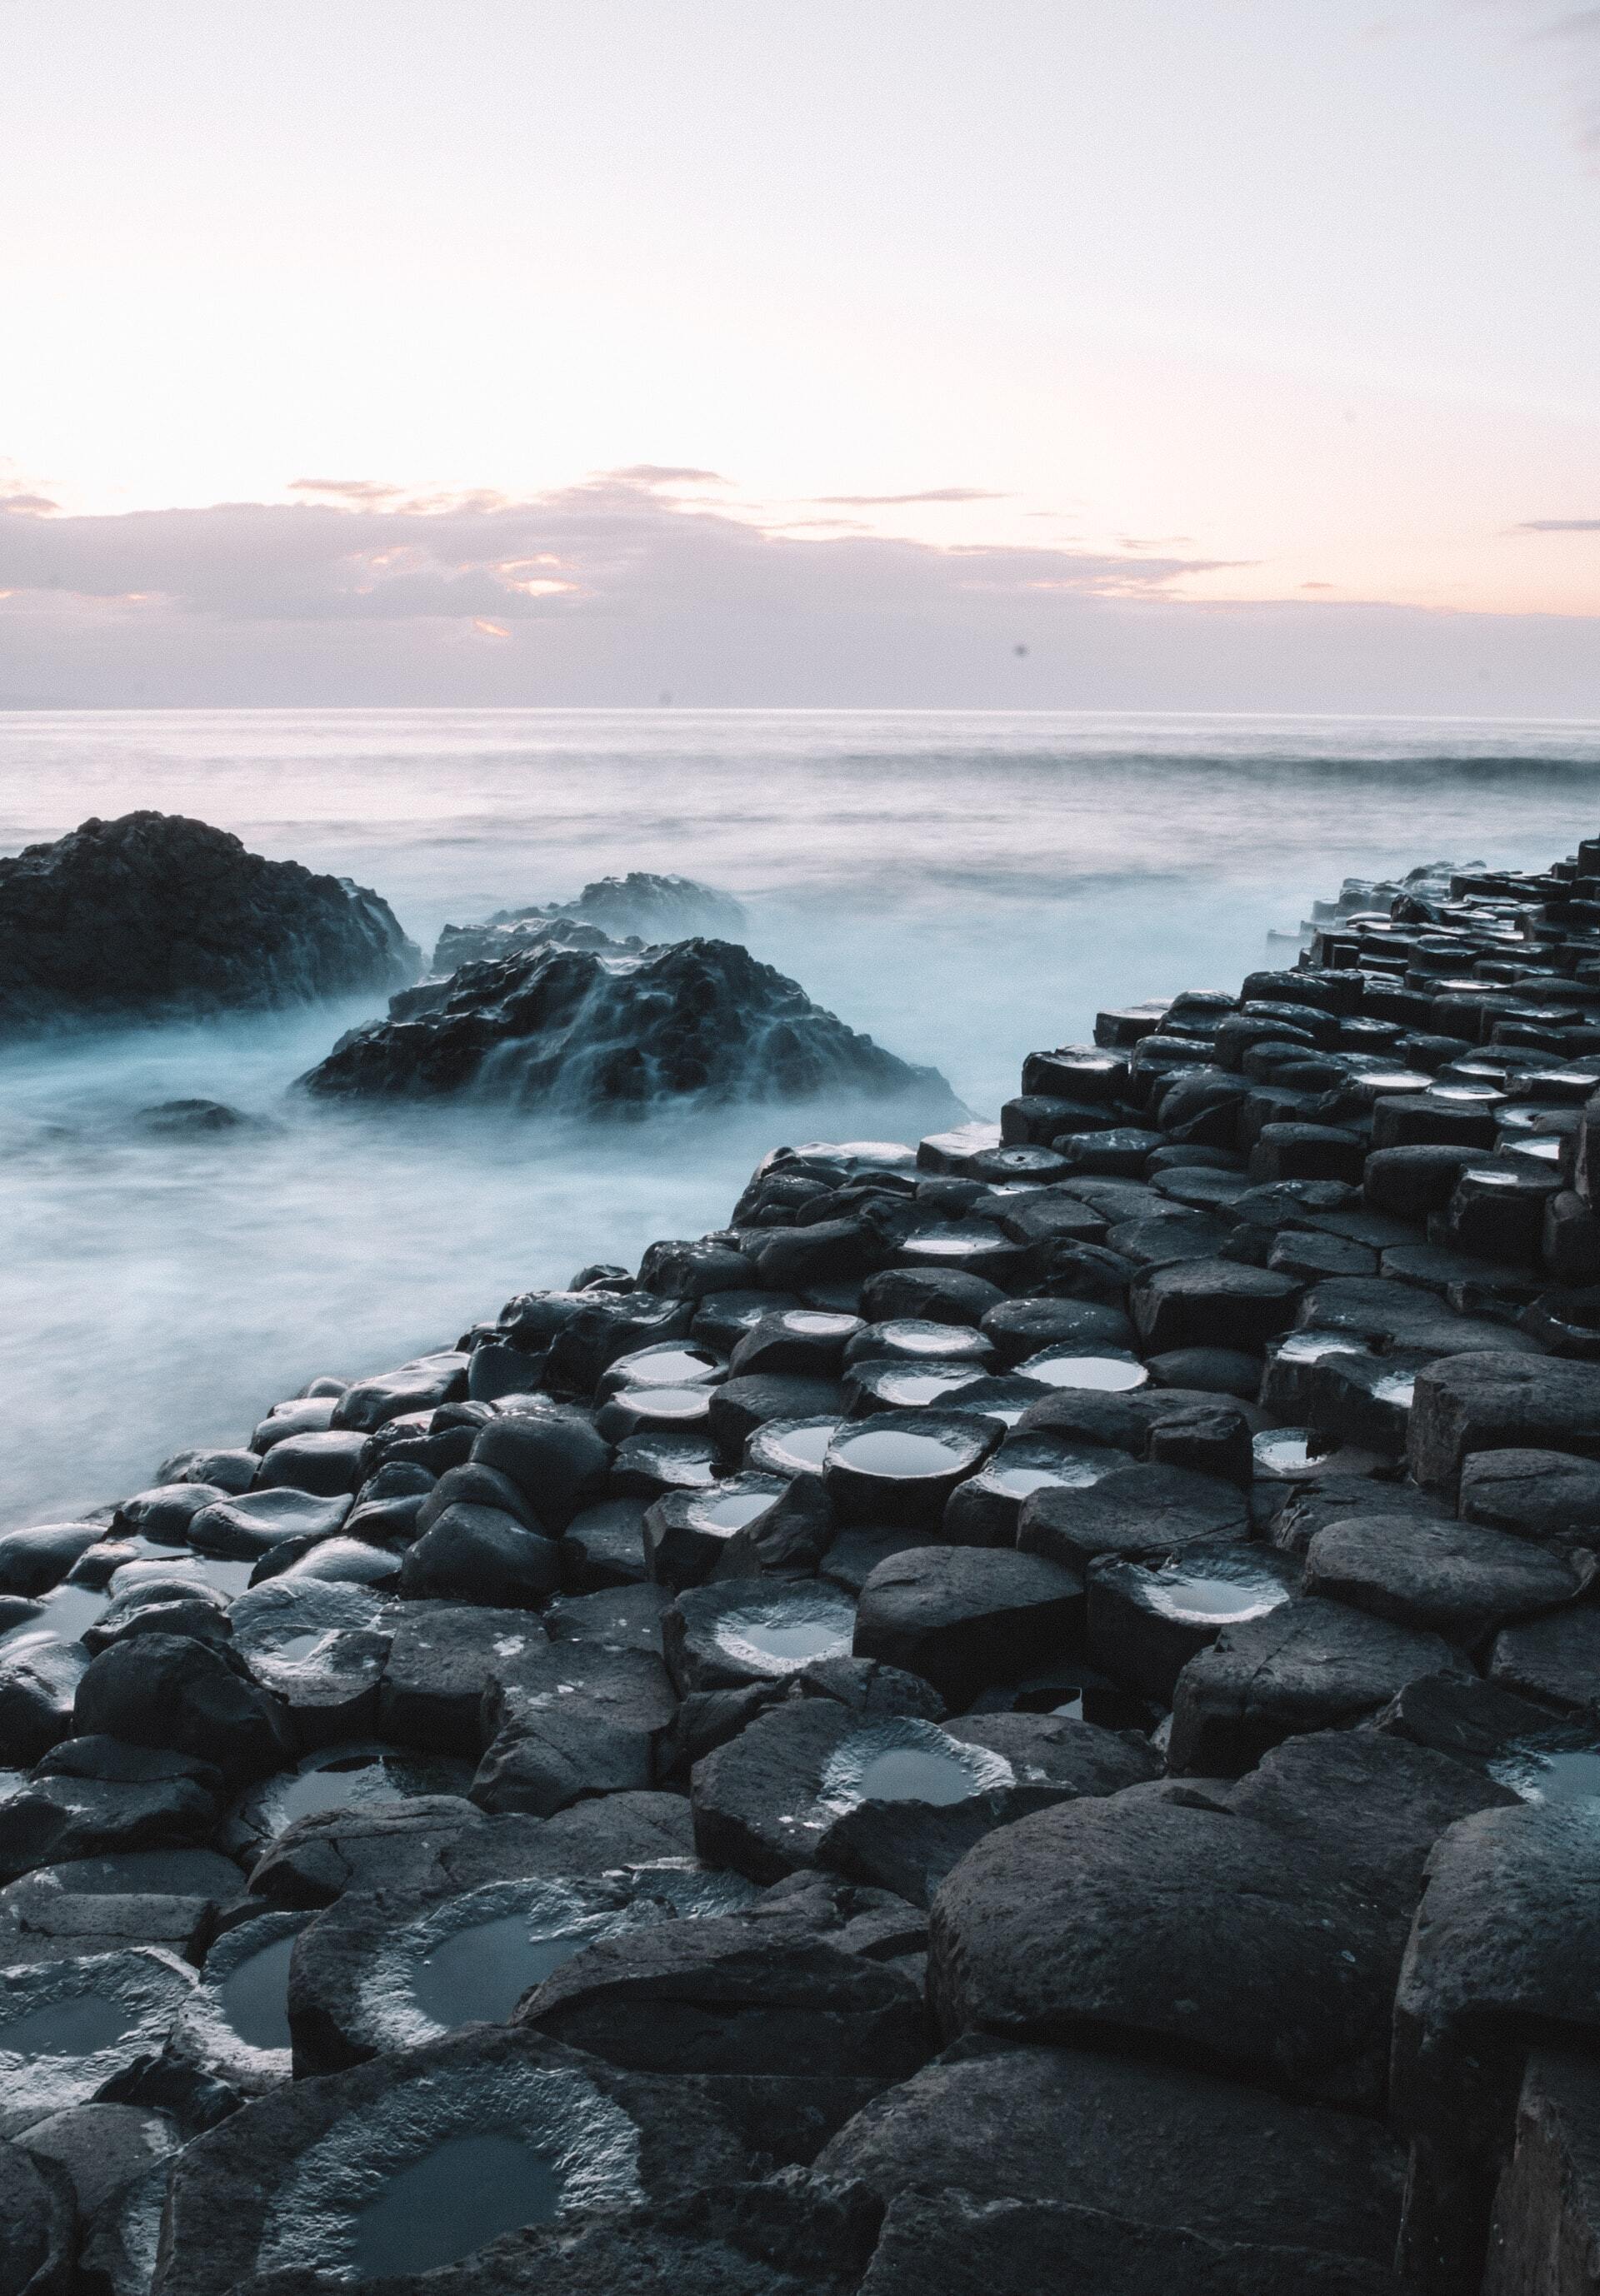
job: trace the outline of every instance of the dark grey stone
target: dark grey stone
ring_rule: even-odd
[[[1323,1599],[1298,1598],[1243,1626],[1226,1628],[1213,1645],[1189,1660],[1178,1678],[1174,1696],[1169,1767],[1179,1775],[1237,1776],[1291,1734],[1345,1726],[1372,1713],[1421,1676],[1468,1669],[1440,1636],[1393,1624]]]

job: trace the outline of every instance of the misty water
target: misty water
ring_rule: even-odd
[[[1596,827],[1596,726],[871,712],[537,711],[11,712],[0,719],[0,850],[144,805],[197,816],[236,832],[254,849],[374,886],[426,951],[443,924],[575,893],[587,879],[631,868],[682,872],[735,892],[750,910],[751,947],[845,1019],[909,1060],[938,1066],[975,1112],[995,1113],[1030,1047],[1087,1037],[1095,1008],[1194,986],[1229,986],[1346,874],[1390,874],[1436,857],[1541,865]],[[904,1129],[893,1109],[760,1109],[561,1128],[482,1111],[314,1111],[286,1090],[371,1004],[12,1049],[0,1055],[1,1375],[8,1406],[0,1526],[60,1516],[140,1488],[178,1446],[241,1441],[268,1406],[324,1372],[355,1376],[447,1343],[520,1288],[563,1281],[588,1260],[634,1262],[649,1241],[719,1224],[758,1153],[778,1140]],[[258,1132],[196,1139],[143,1138],[128,1121],[143,1106],[186,1095],[221,1099],[267,1121]]]

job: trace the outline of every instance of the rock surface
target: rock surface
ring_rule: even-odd
[[[571,902],[498,911],[478,927],[445,926],[436,945],[431,971],[447,975],[466,964],[504,957],[545,942],[592,946],[594,935],[659,945],[697,936],[741,940],[748,922],[743,906],[730,896],[682,876],[632,872],[591,882]]]
[[[811,1003],[799,986],[727,940],[696,939],[636,953],[543,946],[523,955],[469,964],[441,983],[429,983],[391,1000],[390,1020],[354,1032],[300,1082],[317,1096],[439,1097],[467,1093],[525,1107],[582,1113],[694,1096],[715,1102],[905,1095],[930,1119],[956,1112],[959,1105],[937,1071],[910,1066]]]
[[[288,1005],[363,991],[390,992],[416,976],[421,960],[382,898],[345,881],[314,874],[296,863],[265,860],[228,833],[183,816],[138,811],[111,822],[91,819],[62,839],[0,860],[0,1035],[83,1022],[105,1024]]]

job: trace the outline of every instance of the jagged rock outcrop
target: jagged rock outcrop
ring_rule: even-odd
[[[318,1096],[437,1096],[469,1093],[523,1106],[575,1113],[695,1096],[720,1102],[803,1100],[826,1095],[906,1095],[939,1114],[958,1106],[938,1071],[908,1065],[812,1003],[799,985],[728,941],[694,939],[636,954],[616,947],[595,951],[542,944],[516,956],[465,965],[444,982],[425,984],[391,999],[390,1020],[351,1032],[300,1082]]]
[[[595,946],[594,932],[612,939],[664,943],[695,936],[743,939],[748,922],[743,908],[730,896],[683,876],[632,871],[625,877],[611,876],[589,883],[574,901],[499,911],[477,927],[445,926],[436,945],[431,969],[435,975],[447,975],[466,964],[506,956],[554,939],[570,946]]]
[[[390,992],[417,976],[421,958],[382,898],[353,883],[250,853],[236,836],[188,817],[139,810],[111,822],[92,818],[62,839],[0,860],[0,1036],[80,1021],[104,1023],[277,1007],[365,990]]]

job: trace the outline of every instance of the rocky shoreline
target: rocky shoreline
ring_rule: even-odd
[[[1094,1044],[1034,1053],[997,1128],[774,1152],[718,1231],[524,1295],[437,1353],[372,1376],[314,1379],[234,1449],[181,1454],[115,1507],[0,1537],[0,2296],[304,2296],[356,2283],[561,2296],[696,2287],[710,2296],[1278,2296],[1278,2291],[1558,2296],[1600,2286],[1600,839],[1538,876],[1474,868],[1327,904],[1296,967],[1099,1016]]]

